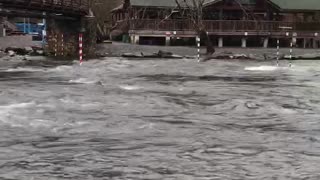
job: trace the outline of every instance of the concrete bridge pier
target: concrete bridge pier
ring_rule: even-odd
[[[83,53],[84,57],[91,58],[89,57],[94,57],[95,53],[96,43],[96,26],[95,21],[91,18],[87,18],[83,17],[83,18],[75,20],[70,20],[62,19],[64,20],[51,19],[47,19],[47,40],[48,46],[46,47],[46,51],[50,56],[75,58],[79,56],[79,34],[82,33],[83,35]]]

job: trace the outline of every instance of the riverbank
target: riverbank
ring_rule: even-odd
[[[137,45],[124,43],[114,42],[112,44],[108,43],[109,44],[99,44],[97,47],[97,54],[110,57],[119,57],[126,53],[140,53],[149,54],[156,53],[159,51],[163,51],[170,52],[177,55],[182,56],[196,57],[197,53],[197,47],[175,46],[159,46]],[[259,60],[265,60],[265,56],[269,57],[269,59],[275,59],[277,51],[275,48],[231,48],[227,47],[225,48],[216,48],[215,54],[226,54],[230,53],[235,54],[245,54],[246,56],[254,58],[255,57]],[[293,56],[304,56],[309,55],[320,56],[320,49],[307,49],[293,48]],[[283,57],[289,55],[290,49],[288,48],[280,48],[280,55]],[[204,55],[206,51],[206,47],[201,47],[200,54]]]
[[[183,57],[196,58],[197,54],[197,47],[177,46],[159,46],[137,45],[125,43],[117,42],[111,42],[113,43],[99,44],[97,46],[97,51],[96,53],[98,57],[120,57],[126,53],[139,54],[152,54],[160,52],[158,51],[170,52],[179,56]],[[244,54],[248,59],[263,60],[272,60],[276,59],[276,54],[277,50],[274,48],[234,48],[227,47],[223,48],[216,48],[215,56],[225,57],[224,55],[237,55],[241,58]],[[4,57],[9,60],[11,59],[4,51],[6,48],[11,47],[23,48],[28,47],[41,47],[41,42],[37,41],[32,41],[32,36],[10,36],[6,37],[0,37],[0,58]],[[320,53],[320,49],[307,49],[293,48],[293,57],[299,57],[297,59],[320,59]],[[280,48],[280,57],[284,57],[289,55],[290,49],[288,48]],[[202,47],[200,51],[200,55],[204,56],[206,49],[205,47]]]

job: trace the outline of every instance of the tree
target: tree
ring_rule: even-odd
[[[207,32],[207,30],[203,20],[204,10],[204,9],[208,3],[215,1],[213,0],[175,0],[176,3],[181,15],[185,17],[192,22],[193,26],[194,29],[201,38],[205,40],[207,47],[207,55],[212,55],[215,51],[214,45],[213,44]],[[230,2],[233,2],[239,6],[246,18],[247,19],[252,19],[256,21],[256,20],[253,13],[248,9],[244,6],[240,0],[230,0]]]
[[[90,6],[92,9],[93,13],[96,18],[97,22],[98,35],[102,37],[100,38],[106,38],[108,35],[111,28],[111,15],[110,11],[118,6],[122,3],[122,0],[91,0],[90,2]]]
[[[208,0],[175,0],[175,1],[180,12],[182,16],[184,16],[191,21],[194,29],[197,33],[200,38],[205,39],[206,44],[207,48],[207,55],[212,55],[215,51],[215,49],[211,40],[207,32],[203,19],[203,10],[207,1]]]

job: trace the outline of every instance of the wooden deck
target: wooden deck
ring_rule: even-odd
[[[232,35],[240,36],[247,35],[258,36],[256,35],[265,36],[272,36],[276,37],[281,36],[287,36],[289,32],[289,36],[304,37],[312,37],[317,36],[318,31],[320,37],[320,22],[291,22],[269,21],[248,21],[240,20],[236,21],[230,20],[204,20],[203,23],[209,35],[219,35],[223,36]],[[145,20],[129,20],[130,32],[142,33],[147,33],[157,35],[161,34],[163,32],[171,32],[176,31],[177,34],[193,35],[195,34],[193,25],[191,21],[183,20],[166,20],[162,21],[158,20]]]

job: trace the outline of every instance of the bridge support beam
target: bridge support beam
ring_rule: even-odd
[[[314,37],[312,40],[312,46],[314,49],[318,48],[317,43],[317,41]]]

